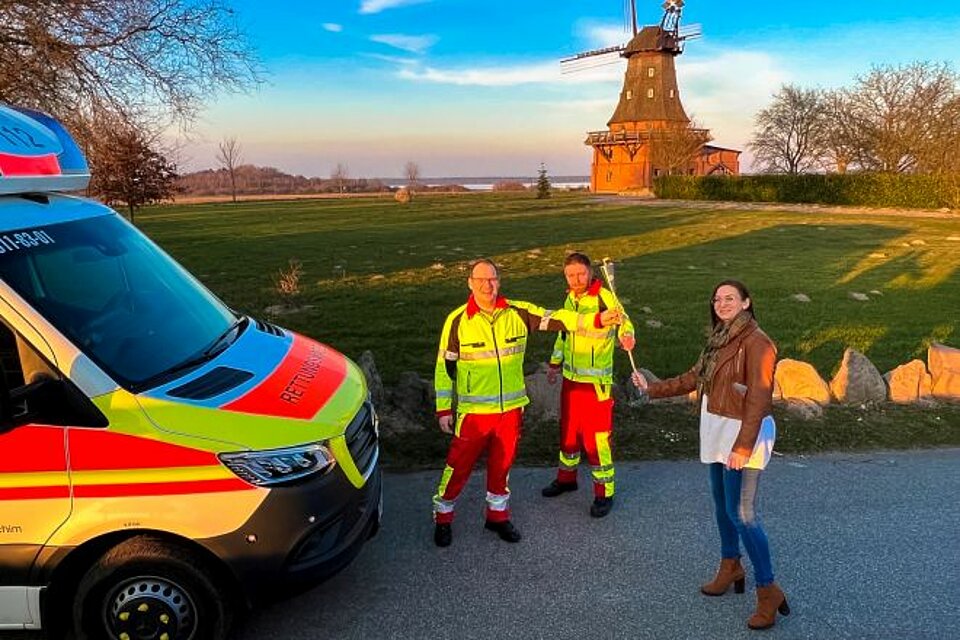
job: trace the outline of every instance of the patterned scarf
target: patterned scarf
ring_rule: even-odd
[[[711,333],[695,367],[697,371],[698,388],[698,396],[709,395],[713,377],[716,369],[719,351],[746,329],[756,324],[754,319],[747,310],[743,310],[728,323],[719,322]]]

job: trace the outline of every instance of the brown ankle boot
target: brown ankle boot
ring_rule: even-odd
[[[716,575],[712,581],[702,585],[700,589],[703,594],[710,596],[721,596],[727,592],[732,583],[736,593],[740,594],[744,593],[745,585],[745,574],[739,557],[735,558],[723,558]]]
[[[757,587],[757,609],[748,621],[748,627],[752,629],[766,629],[774,626],[777,612],[785,616],[790,614],[790,610],[785,595],[776,583],[762,587]]]

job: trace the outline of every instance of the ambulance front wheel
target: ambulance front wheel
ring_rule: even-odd
[[[156,537],[142,536],[127,540],[106,553],[91,567],[80,581],[73,604],[73,623],[75,637],[79,640],[145,640],[165,637],[171,640],[222,640],[227,637],[231,624],[230,605],[199,557],[187,549],[167,543]]]

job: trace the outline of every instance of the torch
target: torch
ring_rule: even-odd
[[[618,310],[621,312],[624,318],[629,318],[623,307],[616,292],[615,283],[615,266],[613,261],[608,257],[603,257],[600,268],[609,290],[612,294]],[[637,372],[637,368],[634,359],[632,351],[627,351],[633,372]]]

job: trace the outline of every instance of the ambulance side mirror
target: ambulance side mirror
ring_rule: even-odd
[[[69,381],[43,374],[29,384],[7,393],[8,407],[10,407],[10,418],[3,423],[12,428],[20,425],[36,423],[61,426],[104,427],[108,425],[107,419],[92,402]]]

